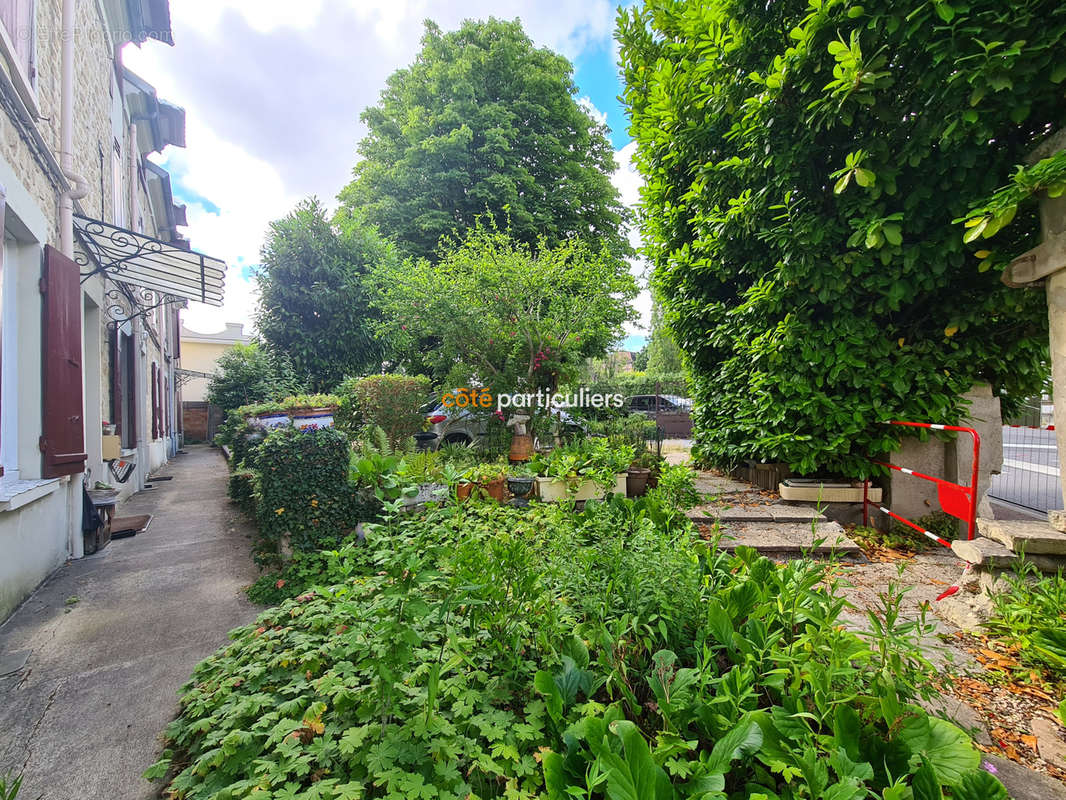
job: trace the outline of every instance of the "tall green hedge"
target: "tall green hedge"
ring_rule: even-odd
[[[279,542],[287,536],[292,548],[298,550],[314,550],[336,545],[362,519],[370,518],[364,501],[348,478],[350,450],[346,437],[333,428],[303,431],[290,427],[283,427],[272,431],[257,451],[259,495],[256,511],[260,534],[269,541]]]
[[[642,225],[657,291],[695,378],[697,456],[725,465],[746,458],[786,462],[802,473],[825,470],[860,476],[868,468],[864,455],[894,447],[894,432],[879,423],[894,418],[949,423],[964,413],[959,396],[977,381],[988,381],[1010,404],[1039,390],[1047,340],[1043,293],[1004,288],[997,270],[979,271],[981,244],[963,242],[964,228],[951,222],[996,188],[1043,138],[1066,122],[1066,6],[1055,0],[790,0],[651,0],[619,15],[619,36],[638,167],[644,177]],[[1005,246],[1024,250],[1039,229],[1032,209],[1025,209],[1005,234]]]

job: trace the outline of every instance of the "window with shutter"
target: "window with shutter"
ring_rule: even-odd
[[[42,432],[40,448],[44,456],[43,476],[48,478],[83,472],[87,456],[84,443],[84,434],[81,349],[82,305],[79,268],[73,261],[51,246],[46,246],[43,276],[40,287],[43,296],[42,309]]]
[[[32,88],[36,80],[34,59],[35,55],[34,0],[0,0],[0,19],[6,35],[5,49],[10,48],[12,57],[25,79]]]

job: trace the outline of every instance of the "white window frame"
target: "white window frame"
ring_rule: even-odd
[[[29,73],[19,58],[13,37],[4,24],[0,23],[0,53],[9,64],[12,81],[30,113],[36,118],[40,116],[39,105],[37,94],[37,41],[36,18],[37,0],[30,0],[30,38]],[[7,2],[10,0],[0,0],[0,2]],[[13,35],[19,35],[17,31]]]

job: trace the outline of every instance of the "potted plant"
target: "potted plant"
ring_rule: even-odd
[[[624,494],[626,490],[626,470],[633,459],[633,450],[631,446],[614,444],[602,439],[595,439],[555,448],[546,456],[536,459],[534,463],[539,475],[536,480],[537,494],[542,500],[553,501],[569,497],[576,501],[592,499],[601,499],[609,493]]]
[[[638,455],[629,466],[626,479],[627,497],[640,497],[644,495],[649,487],[653,469],[658,471],[661,460],[655,453],[645,450]]]
[[[485,495],[501,503],[506,500],[506,478],[504,468],[499,464],[483,464],[478,467],[478,485]]]
[[[533,489],[534,477],[532,472],[526,464],[516,464],[509,468],[507,476],[507,489],[514,497],[511,505],[524,506],[528,504],[527,497]]]

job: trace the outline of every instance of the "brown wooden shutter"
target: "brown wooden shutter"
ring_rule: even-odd
[[[157,438],[163,438],[165,430],[164,401],[164,392],[163,388],[164,384],[163,371],[162,367],[157,367],[157,411],[158,427]]]
[[[156,362],[152,362],[151,369],[151,402],[152,410],[151,433],[151,439],[157,438],[158,434],[158,385],[157,381],[158,373],[158,368]]]
[[[110,362],[111,372],[110,376],[111,408],[111,417],[109,421],[115,425],[116,433],[121,436],[122,432],[122,402],[123,380],[122,355],[120,344],[121,333],[116,329],[112,329],[110,336]]]
[[[81,296],[79,268],[73,261],[51,246],[45,246],[44,275],[39,286],[43,295],[42,310],[42,377],[43,409],[40,448],[44,455],[43,476],[48,478],[83,472],[87,458],[84,445],[83,394],[81,352]]]

